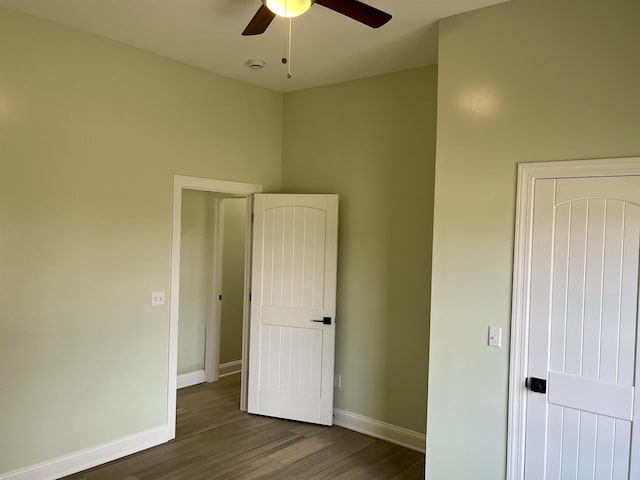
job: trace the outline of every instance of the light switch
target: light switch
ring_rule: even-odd
[[[501,346],[502,328],[495,326],[489,326],[488,345],[492,347],[496,347],[500,348]]]
[[[155,291],[157,292],[152,292],[151,299],[151,305],[154,306],[159,306],[164,305],[165,301],[165,292],[163,291]]]

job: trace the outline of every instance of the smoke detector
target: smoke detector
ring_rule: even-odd
[[[265,67],[265,61],[258,59],[250,59],[245,62],[245,65],[254,70],[259,70]]]

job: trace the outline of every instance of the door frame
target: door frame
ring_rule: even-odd
[[[251,265],[251,221],[252,195],[263,191],[262,185],[235,182],[197,177],[174,175],[173,180],[172,215],[170,301],[169,335],[168,350],[167,413],[167,424],[169,428],[169,439],[175,438],[176,420],[177,370],[178,344],[179,298],[180,274],[180,254],[182,219],[182,190],[196,190],[247,197],[247,228],[245,254],[245,287],[243,311],[242,367],[241,392],[241,403],[240,407],[246,409],[246,384],[248,368],[248,349],[246,345],[248,338],[250,269]]]
[[[551,178],[557,179],[564,178],[603,177],[640,175],[640,157],[526,163],[518,164],[513,274],[509,388],[508,433],[507,454],[507,480],[522,480],[524,473],[524,450],[526,410],[526,389],[524,383],[527,374],[529,311],[529,298],[532,248],[531,243],[533,220],[534,188],[536,179]]]

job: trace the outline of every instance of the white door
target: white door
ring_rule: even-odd
[[[634,425],[634,413],[640,406],[634,397],[634,387],[639,379],[636,367],[640,233],[640,176],[540,179],[535,181],[534,195],[528,352],[528,388],[526,400],[525,461],[524,471],[526,480],[561,479],[640,479],[640,435]]]
[[[324,195],[256,194],[254,206],[251,317],[250,324],[248,406],[250,413],[331,425],[333,416],[333,386],[334,364],[338,195]]]

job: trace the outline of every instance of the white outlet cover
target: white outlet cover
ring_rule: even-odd
[[[489,346],[494,347],[501,348],[502,332],[502,328],[495,326],[489,326],[488,343]]]
[[[165,301],[165,292],[163,291],[154,291],[156,292],[152,292],[151,299],[151,305],[154,306],[159,306],[164,305]]]

